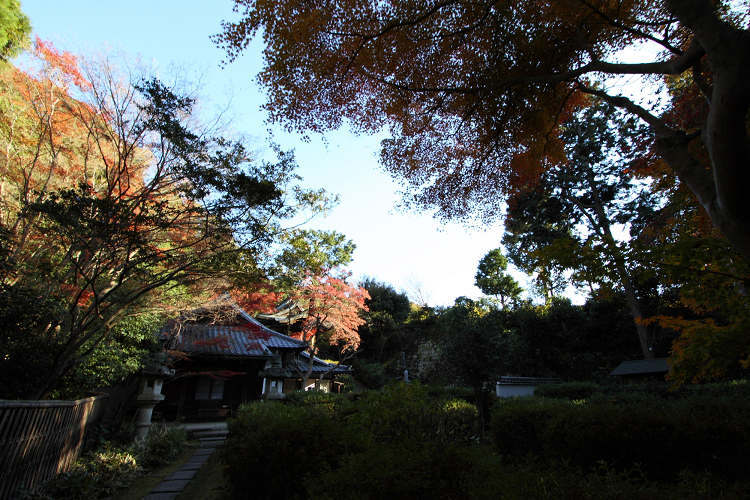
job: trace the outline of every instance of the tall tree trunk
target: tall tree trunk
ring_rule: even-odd
[[[477,431],[480,438],[484,437],[485,433],[486,423],[485,415],[486,407],[486,403],[488,392],[483,386],[481,387],[476,387],[474,389],[476,401],[475,405],[478,413],[478,427]]]
[[[609,221],[601,205],[597,203],[597,209],[601,209],[599,229],[603,232],[603,238],[611,256],[614,260],[616,273],[625,292],[629,308],[635,324],[644,359],[652,359],[655,357],[650,339],[646,327],[643,323],[644,316],[627,268],[625,264],[625,260],[612,235]]]
[[[605,244],[614,263],[615,272],[621,285],[625,291],[626,297],[631,314],[634,321],[640,345],[644,359],[651,359],[655,357],[647,329],[642,323],[644,316],[627,268],[624,257],[617,244],[611,232],[611,223],[604,208],[604,204],[600,196],[593,171],[589,170],[586,176],[586,180],[593,196],[593,202],[589,205],[585,205],[581,200],[570,194],[564,195],[568,200],[576,205],[589,221],[595,231]],[[594,210],[596,217],[588,212],[586,208]]]

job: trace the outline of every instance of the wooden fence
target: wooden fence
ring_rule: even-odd
[[[101,417],[108,395],[103,394],[75,401],[0,401],[0,500],[12,498],[19,490],[32,488],[51,478],[57,473],[65,471],[80,455],[87,430],[96,425]]]

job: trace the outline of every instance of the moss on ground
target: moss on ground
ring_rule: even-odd
[[[208,461],[203,465],[196,475],[178,496],[176,500],[190,500],[194,499],[209,500],[230,500],[232,497],[228,487],[228,482],[225,473],[226,465],[222,463],[221,458],[222,448],[219,448],[210,456]]]

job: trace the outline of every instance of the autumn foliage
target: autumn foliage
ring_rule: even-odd
[[[366,289],[350,285],[346,282],[345,277],[338,277],[328,272],[320,274],[308,274],[292,294],[291,299],[300,303],[307,309],[307,316],[302,323],[298,338],[308,343],[308,351],[311,356],[307,374],[305,378],[309,378],[312,368],[313,357],[320,353],[323,341],[335,347],[339,354],[339,362],[351,357],[360,344],[359,327],[367,322],[360,317],[360,312],[369,310],[364,302],[371,297]]]
[[[303,209],[325,206],[325,195],[291,186],[296,165],[291,154],[278,151],[279,163],[254,162],[243,144],[225,139],[215,130],[201,126],[194,112],[195,100],[168,86],[133,64],[127,75],[107,56],[78,57],[37,39],[26,71],[12,67],[0,68],[0,175],[0,222],[4,260],[2,279],[3,312],[13,310],[21,288],[37,298],[30,306],[45,311],[44,317],[31,323],[16,317],[3,337],[4,369],[26,373],[29,382],[22,396],[37,399],[54,388],[67,373],[99,348],[119,321],[128,316],[156,310],[167,314],[188,302],[204,300],[213,289],[230,286],[236,277],[262,277],[254,256],[280,232],[280,221]]]

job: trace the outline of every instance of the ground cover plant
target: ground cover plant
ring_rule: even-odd
[[[70,470],[60,474],[36,491],[26,492],[24,498],[28,500],[40,500],[45,499],[68,500],[108,498],[117,491],[128,487],[140,474],[168,463],[180,454],[186,441],[186,431],[181,428],[169,428],[164,425],[154,424],[145,440],[126,443],[111,441],[103,441],[100,447],[94,451],[87,453],[74,463]]]
[[[403,498],[470,499],[525,498],[742,498],[747,490],[747,426],[740,420],[747,398],[688,394],[677,400],[653,396],[601,398],[596,402],[532,397],[496,402],[490,434],[493,440],[478,438],[475,405],[447,392],[415,384],[387,386],[383,390],[344,395],[297,393],[286,402],[257,402],[244,406],[230,423],[225,459],[230,490],[235,498],[329,498],[348,499]],[[614,446],[622,455],[605,454],[606,446]],[[550,440],[552,431],[560,434]]]

